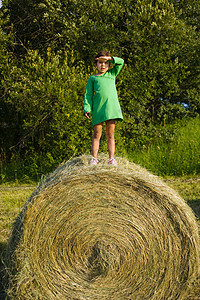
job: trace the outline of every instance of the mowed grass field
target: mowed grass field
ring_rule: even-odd
[[[14,220],[21,210],[24,204],[34,190],[36,186],[18,185],[6,186],[8,185],[0,185],[0,299],[6,299],[3,287],[4,276],[3,265],[3,256],[7,246],[8,241]]]
[[[16,217],[20,212],[24,204],[36,187],[36,185],[0,185],[0,253],[1,257],[6,248],[8,241],[9,236],[11,232],[12,225]],[[197,218],[198,222],[200,226],[200,177],[188,178],[173,178],[171,177],[163,180],[175,190],[186,200],[189,205],[193,210]],[[3,272],[3,267],[2,260],[0,260],[0,282],[2,282]],[[0,283],[0,300],[3,292],[3,288]]]

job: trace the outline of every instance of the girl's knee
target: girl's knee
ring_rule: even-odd
[[[101,136],[101,132],[94,131],[93,136],[94,139],[99,139],[100,141]]]
[[[107,140],[114,140],[114,131],[106,131],[106,134]]]
[[[100,128],[94,128],[93,137],[95,139],[100,139],[102,134],[102,129]]]
[[[108,139],[108,137],[110,138],[114,138],[115,124],[115,120],[108,120],[106,123],[106,135]]]
[[[93,127],[94,132],[93,130],[93,139],[99,139],[100,140],[102,133],[102,123],[98,124]]]
[[[114,139],[114,129],[116,128],[112,127],[108,127],[107,129],[106,127],[106,135],[107,139]]]

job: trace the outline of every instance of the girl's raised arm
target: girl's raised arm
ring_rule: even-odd
[[[118,75],[122,68],[124,64],[124,60],[121,58],[116,57],[112,57],[112,59],[111,63],[115,64],[114,65],[112,69],[111,68],[112,75],[113,73],[116,77]]]

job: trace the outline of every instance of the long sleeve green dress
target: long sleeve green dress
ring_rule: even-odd
[[[83,106],[84,112],[92,112],[92,126],[100,123],[104,121],[112,119],[123,120],[123,118],[118,98],[115,82],[116,77],[119,73],[123,66],[124,60],[116,57],[112,57],[114,66],[106,72],[100,75],[93,75],[89,77],[86,87],[84,99],[84,104]]]

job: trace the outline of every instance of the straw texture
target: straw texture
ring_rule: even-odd
[[[10,286],[8,290],[11,299],[60,299],[106,299],[162,300],[179,299],[199,299],[197,294],[194,290],[199,273],[199,242],[198,229],[195,218],[191,210],[180,196],[167,186],[157,177],[125,159],[118,158],[118,167],[108,165],[105,156],[100,157],[100,163],[96,166],[89,165],[89,156],[82,156],[73,159],[60,166],[47,178],[43,180],[26,204],[22,212],[16,221],[10,243],[9,260]]]

